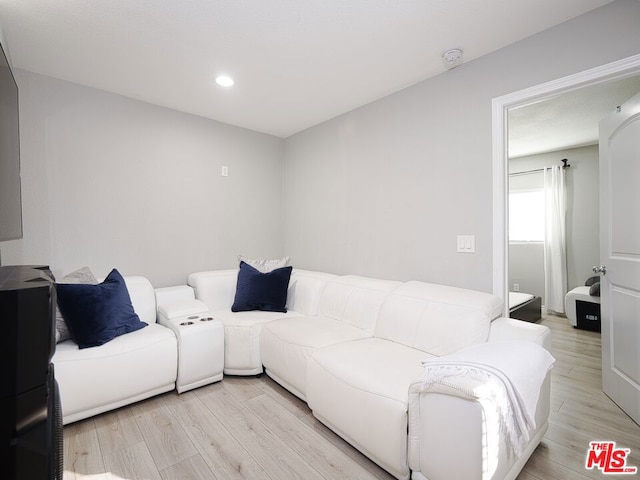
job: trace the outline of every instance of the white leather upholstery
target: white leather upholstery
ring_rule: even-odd
[[[195,291],[195,297],[207,305],[208,310],[212,312],[223,309],[230,309],[234,300],[237,280],[238,269],[230,270],[207,271],[189,274],[187,282]]]
[[[55,366],[55,375],[59,385],[63,414],[63,420],[65,424],[82,419],[174,389],[177,371],[177,341],[172,331],[156,323],[156,306],[154,289],[145,277],[124,277],[135,312],[148,326],[136,331],[118,337],[99,347],[80,349],[71,339],[58,344],[52,361]]]
[[[157,288],[155,290],[155,296],[157,308],[159,309],[166,305],[174,304],[177,302],[187,302],[195,299],[195,292],[189,285],[179,285],[177,286]]]
[[[266,323],[282,318],[299,316],[298,312],[290,311],[286,313],[255,311],[233,313],[229,308],[217,310],[211,312],[214,318],[222,320],[224,327],[224,346],[225,350],[224,361],[224,375],[257,375],[263,373],[263,365],[260,350],[259,338],[261,330]]]
[[[476,291],[413,281],[404,284],[394,290],[388,297],[380,313],[375,332],[376,337],[385,338],[439,356],[454,352],[470,345],[487,341],[491,319],[498,315],[502,307],[502,302],[495,296]]]
[[[514,480],[517,476],[539,443],[548,427],[550,387],[550,373],[548,373],[541,390],[536,411],[536,429],[529,432],[530,440],[521,456],[516,459],[508,446],[505,431],[491,414],[481,403],[462,394],[458,390],[442,388],[440,392],[422,392],[421,382],[417,382],[411,386],[409,397],[410,412],[408,457],[414,479]]]
[[[547,350],[551,352],[551,333],[549,329],[540,325],[510,318],[502,317],[492,321],[488,341],[504,341],[519,340],[530,341],[539,344]]]
[[[318,311],[319,316],[336,319],[347,323],[373,334],[379,311],[387,296],[392,290],[401,285],[401,282],[368,278],[350,275],[336,278],[327,284],[322,294]]]
[[[265,324],[260,335],[261,353],[266,372],[287,389],[307,401],[315,416],[395,477],[405,479],[409,477],[409,456],[413,454],[417,478],[441,479],[460,478],[481,478],[488,467],[484,460],[487,432],[497,432],[499,426],[487,423],[486,414],[479,403],[450,392],[410,400],[409,392],[413,384],[420,385],[423,372],[422,360],[455,352],[471,345],[490,341],[527,340],[549,347],[549,328],[507,319],[495,319],[502,311],[502,300],[489,294],[451,287],[416,282],[398,283],[352,276],[330,280],[320,298],[318,317],[288,318]],[[527,459],[510,457],[504,438],[499,438],[498,447],[490,452],[498,459],[491,464],[495,475],[487,478],[515,478]],[[542,393],[539,425],[524,453],[529,456],[538,443],[547,425],[549,396],[547,391]],[[436,449],[424,460],[425,429],[429,432],[429,445],[437,444],[441,436],[448,447]],[[349,335],[359,331],[373,336],[350,340]],[[424,405],[432,405],[437,414],[433,417]],[[407,434],[410,417],[414,423],[413,433]],[[454,420],[447,411],[448,406],[454,412]],[[421,469],[424,461],[430,465],[429,469]],[[456,438],[460,444],[460,450],[455,447]]]
[[[306,369],[307,359],[316,349],[343,342],[368,338],[371,334],[342,321],[323,317],[294,317],[274,321],[264,326],[260,338],[260,350],[266,373],[299,397],[306,401]]]
[[[203,302],[196,299],[190,300],[180,300],[173,302],[165,303],[161,305],[159,304],[157,309],[158,323],[162,323],[174,318],[205,313],[209,311],[207,307]]]
[[[188,284],[179,286],[159,288],[155,290],[157,306],[157,319],[158,323],[170,329],[176,337],[178,345],[178,366],[176,384],[176,390],[180,393],[218,381],[222,380],[224,363],[224,327],[221,319],[214,319],[204,302],[196,299],[194,290]]]
[[[214,317],[223,320],[225,332],[225,362],[224,373],[228,375],[257,375],[263,372],[263,363],[260,351],[259,335],[264,325],[277,319],[307,315],[313,316],[317,314],[320,297],[328,280],[339,277],[328,273],[318,272],[297,269],[292,271],[287,298],[288,313],[254,311],[232,313],[231,308],[235,295],[238,270],[209,271],[193,273],[188,276],[188,284],[194,289],[196,298],[206,304]]]
[[[134,310],[143,322],[150,324],[156,322],[156,312],[155,293],[152,285],[146,277],[136,276],[129,276],[124,278]]]
[[[152,321],[147,327],[118,337],[99,347],[80,349],[70,340],[58,344],[53,359],[55,374],[60,390],[64,424],[76,421],[167,391],[174,390],[177,371],[177,346],[176,339],[172,331]]]
[[[342,436],[373,460],[398,478],[408,478],[409,472],[407,461],[407,418],[409,386],[423,375],[421,360],[431,357],[424,352],[380,338],[371,338],[352,342],[338,344],[315,351],[308,362],[307,370],[307,398],[314,415],[324,423]]]
[[[308,316],[313,316],[317,315],[321,296],[328,282],[339,277],[333,274],[296,269],[292,273],[287,298],[287,308]]]
[[[315,288],[307,298],[316,297],[318,317],[279,320],[265,326],[261,335],[260,346],[262,361],[268,374],[302,399],[306,399],[306,361],[315,349],[343,342],[371,337],[380,308],[390,292],[399,286],[400,282],[374,279],[356,276],[334,277],[322,277],[326,286]],[[299,289],[290,297],[299,305]],[[298,282],[311,280],[299,276]],[[314,303],[307,300],[307,304]]]

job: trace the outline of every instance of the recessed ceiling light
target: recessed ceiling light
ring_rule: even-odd
[[[225,87],[229,87],[234,85],[234,80],[230,77],[225,75],[221,75],[216,78],[216,83],[221,86]]]

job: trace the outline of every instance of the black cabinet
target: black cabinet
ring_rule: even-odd
[[[0,449],[0,478],[8,480],[62,480],[62,421],[58,391],[51,359],[55,350],[55,287],[52,276],[47,267],[11,266],[0,268],[0,351],[0,436],[2,443]]]

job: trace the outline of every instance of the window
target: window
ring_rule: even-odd
[[[540,190],[520,191],[514,192],[509,194],[509,242],[543,242],[545,233],[544,210],[544,192],[541,188]]]

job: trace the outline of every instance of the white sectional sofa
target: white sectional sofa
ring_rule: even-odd
[[[225,374],[254,375],[264,372],[307,403],[317,418],[398,479],[456,480],[515,479],[548,427],[550,393],[549,371],[554,360],[547,351],[551,337],[547,327],[500,317],[502,302],[493,295],[457,288],[418,282],[399,282],[294,269],[289,286],[286,314],[258,311],[231,313],[238,270],[191,273],[187,280],[197,299],[205,303],[214,316],[223,320],[225,332]],[[425,361],[433,363],[431,372],[452,367],[452,372],[435,381],[424,383]],[[515,436],[514,417],[529,419]]]
[[[176,337],[171,330],[156,323],[156,307],[155,292],[150,282],[144,277],[124,277],[134,310],[147,326],[139,330],[118,337],[99,347],[80,349],[71,339],[58,343],[52,361],[55,367],[55,375],[59,386],[62,403],[63,423],[66,424],[80,420],[174,389],[176,380],[178,354]]]

